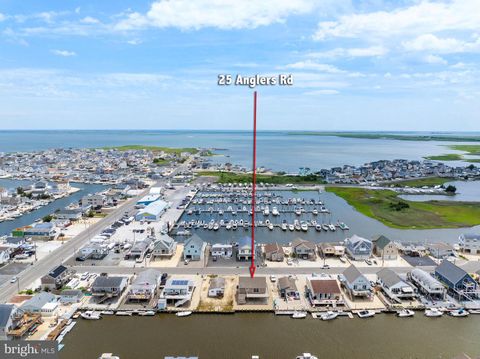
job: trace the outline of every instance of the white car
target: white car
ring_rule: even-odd
[[[273,283],[277,281],[277,277],[275,275],[271,275],[270,277],[270,281]]]
[[[17,277],[13,277],[10,281],[10,283],[15,283],[19,280],[18,279]]]

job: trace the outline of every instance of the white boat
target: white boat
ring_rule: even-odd
[[[156,314],[154,310],[153,312],[152,310],[150,311],[145,311],[139,312],[139,316],[154,316]]]
[[[131,316],[132,314],[132,312],[126,311],[117,311],[115,314],[118,316]]]
[[[226,224],[226,229],[229,230],[232,228],[232,224],[230,222]]]
[[[295,211],[296,216],[297,215],[301,215],[302,211],[301,212],[301,208],[296,208]]]
[[[315,207],[312,211],[313,215],[318,215],[318,211]]]
[[[294,225],[293,224],[289,224],[291,225],[288,225],[288,227],[290,231],[294,231],[295,229]]]
[[[274,228],[273,224],[271,223],[270,222],[267,226],[269,230],[273,230]]]
[[[425,310],[425,316],[430,317],[441,317],[443,314],[443,312],[436,308],[430,308]]]
[[[237,229],[238,225],[238,224],[234,222],[232,225],[232,229],[235,230]]]
[[[105,311],[101,311],[100,314],[103,315],[114,315],[114,311],[108,310],[103,310]]]
[[[179,311],[181,312],[177,312],[176,315],[178,317],[183,317],[190,316],[192,313],[192,311]]]
[[[371,310],[361,310],[363,311],[359,311],[357,314],[359,318],[366,318],[373,317],[375,315],[375,311]]]
[[[333,320],[333,319],[337,318],[338,314],[337,312],[329,311],[325,312],[327,313],[322,313],[320,316],[321,319],[325,321],[329,320]]]
[[[413,317],[415,313],[414,312],[413,310],[405,309],[398,311],[397,314],[398,317]]]
[[[315,227],[316,231],[321,232],[322,228],[320,224],[319,224],[315,225]]]
[[[317,357],[309,353],[303,353],[303,354],[296,357],[296,359],[318,359]]]
[[[113,353],[102,353],[102,355],[97,359],[120,359],[120,357],[112,354]]]
[[[101,319],[100,313],[99,312],[91,311],[87,311],[80,314],[83,319],[92,320],[97,320]]]
[[[217,231],[219,228],[219,224],[217,223],[215,223],[213,227],[213,230]]]
[[[480,310],[478,309],[470,309],[469,312],[471,314],[480,314]]]
[[[336,228],[333,224],[329,224],[328,226],[331,231],[335,231],[336,229]]]
[[[308,232],[308,227],[307,223],[303,222],[301,224],[301,230],[306,232],[307,230]]]
[[[270,214],[270,211],[268,206],[266,206],[263,212],[264,215],[267,216]]]
[[[286,223],[282,223],[281,226],[282,231],[286,231],[287,229],[287,224]]]
[[[307,314],[306,312],[300,311],[295,311],[292,315],[291,317],[294,319],[301,319],[306,318]]]
[[[323,230],[328,231],[329,230],[329,226],[326,224],[322,224],[322,228]]]
[[[449,312],[449,315],[455,317],[467,317],[469,314],[470,313],[466,310],[462,308],[462,309],[453,310]]]
[[[279,211],[278,211],[277,207],[273,207],[272,210],[272,214],[273,216],[277,216],[279,215]]]

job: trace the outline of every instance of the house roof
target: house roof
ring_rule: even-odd
[[[358,278],[363,276],[363,275],[353,264],[343,271],[343,275],[349,283],[351,283],[355,281]]]
[[[284,253],[283,249],[282,245],[281,247],[278,243],[269,243],[264,246],[265,252],[266,253],[270,253],[275,252]]]
[[[394,271],[388,268],[384,268],[377,273],[378,278],[381,279],[382,282],[389,287],[393,286],[401,282],[404,282]]]
[[[459,267],[447,260],[443,260],[440,265],[436,267],[435,272],[449,281],[455,284],[459,282],[464,276],[468,274],[468,273]]]
[[[279,277],[278,283],[279,289],[283,290],[284,289],[290,289],[296,291],[297,291],[297,287],[294,279],[290,277],[281,277],[280,279]]]
[[[304,245],[309,248],[315,250],[316,248],[316,244],[312,242],[300,238],[296,238],[292,243],[292,247],[295,248],[301,245]]]
[[[40,310],[46,303],[51,302],[56,300],[56,296],[50,293],[46,292],[40,292],[30,299],[24,303],[21,307],[22,309],[29,308],[34,308]]]
[[[48,273],[48,275],[52,277],[52,278],[56,278],[62,274],[66,271],[67,271],[67,268],[65,266],[61,265],[59,265]]]
[[[162,247],[162,246],[166,248],[170,248],[173,244],[175,242],[174,239],[169,236],[165,234],[166,235],[161,235],[155,243],[155,248],[159,247],[158,246]]]
[[[256,288],[262,288],[266,289],[267,285],[265,277],[253,277],[255,278],[247,277],[239,277],[239,288],[251,289]]]
[[[160,271],[153,269],[147,269],[147,270],[140,272],[134,280],[133,279],[132,285],[150,285],[158,283],[158,279],[161,275]]]
[[[95,280],[92,286],[92,288],[99,287],[112,287],[112,288],[116,287],[120,287],[120,286],[125,279],[125,277],[116,277],[100,276],[95,279]]]
[[[81,290],[67,289],[68,290],[64,290],[59,294],[62,296],[83,296],[83,292]]]
[[[15,308],[15,306],[11,304],[0,304],[0,328],[4,328],[7,324],[10,317],[12,313]]]
[[[220,288],[224,288],[225,286],[225,278],[219,277],[215,277],[210,280],[209,290],[211,289]]]
[[[198,247],[202,247],[203,246],[205,242],[196,234],[194,234],[185,242],[184,247],[185,248],[188,246],[193,245]]]
[[[336,280],[332,279],[310,279],[310,283],[313,291],[315,293],[340,293],[340,289]]]
[[[391,243],[391,240],[385,236],[383,235],[379,235],[381,236],[378,236],[374,239],[376,247],[382,249],[390,243]]]
[[[355,234],[354,235],[346,240],[347,241],[355,247],[360,243],[363,242],[371,243],[371,241],[362,237],[359,236]]]

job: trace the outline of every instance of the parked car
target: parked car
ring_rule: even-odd
[[[10,283],[16,283],[18,280],[19,279],[15,276],[11,278]]]

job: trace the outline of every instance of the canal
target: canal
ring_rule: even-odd
[[[410,358],[435,359],[442,358],[449,359],[463,352],[473,357],[480,355],[480,317],[472,316],[465,318],[426,318],[418,311],[414,318],[398,318],[390,314],[382,314],[370,319],[351,319],[343,318],[328,322],[310,318],[298,320],[266,313],[249,313],[226,315],[195,314],[190,317],[179,318],[171,314],[164,314],[153,317],[106,317],[98,321],[79,320],[75,328],[63,341],[64,347],[60,353],[60,358],[69,359],[97,358],[102,352],[112,352],[122,359],[156,358],[162,359],[166,356],[197,356],[201,359],[250,359],[253,354],[259,355],[261,359],[292,359],[303,352],[309,352],[323,359],[391,359]]]

